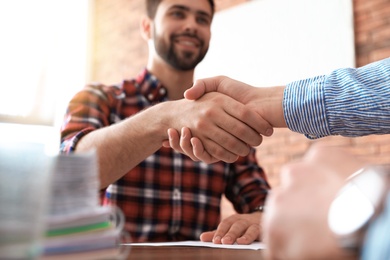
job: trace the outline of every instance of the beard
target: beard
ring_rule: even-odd
[[[194,34],[187,33],[172,35],[171,34],[169,43],[164,42],[164,38],[160,37],[154,32],[155,45],[155,49],[157,53],[161,58],[175,69],[183,71],[192,70],[202,61],[206,54],[208,50],[208,46],[205,46],[204,41],[200,39]],[[177,36],[181,36],[194,37],[199,41],[200,45],[199,52],[184,51],[180,52],[176,49],[174,43]]]

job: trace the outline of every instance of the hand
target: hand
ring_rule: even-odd
[[[172,128],[168,133],[176,131],[172,129],[180,129],[184,126],[188,126],[191,130],[187,136],[195,135],[206,151],[217,161],[233,162],[240,156],[244,156],[248,154],[251,146],[258,146],[262,141],[262,136],[258,133],[265,134],[264,129],[273,128],[266,122],[254,111],[242,104],[227,96],[216,93],[210,93],[193,102],[185,99],[169,103],[165,101],[167,107],[162,109],[175,113],[171,121],[166,124]],[[179,140],[179,137],[173,137],[173,140]],[[167,141],[162,144],[167,147]],[[173,147],[179,147],[179,145],[173,145]]]
[[[250,214],[235,214],[226,218],[227,219],[222,220],[217,229],[218,230],[201,233],[200,240],[204,242],[212,242],[216,244],[250,244],[254,241],[259,240],[260,234],[260,230],[261,214],[263,214],[259,212],[255,212]]]
[[[263,120],[272,125],[272,127],[286,127],[286,123],[284,119],[282,101],[283,103],[284,87],[254,87],[239,81],[223,76],[209,78],[197,80],[191,88],[184,93],[185,98],[191,100],[196,100],[206,93],[211,92],[218,92],[226,95],[244,104],[249,108],[254,110],[261,116]],[[272,128],[265,130],[264,135],[268,136],[272,135]]]
[[[263,219],[263,239],[267,247],[265,251],[266,259],[345,259],[354,258],[355,256],[343,250],[339,247],[336,239],[328,227],[327,217],[330,204],[348,176],[363,166],[363,163],[344,151],[328,147],[316,146],[309,151],[301,161],[287,165],[282,168],[280,186],[273,189],[267,199],[266,208]]]
[[[271,124],[271,128],[265,129],[261,134],[268,136],[272,135],[273,131],[272,127],[286,127],[286,123],[284,119],[282,103],[284,90],[284,87],[262,88],[256,88],[241,82],[225,77],[221,76],[212,78],[197,80],[192,88],[188,89],[185,93],[185,98],[192,100],[196,100],[206,93],[215,91],[229,96],[246,105],[246,107],[260,115],[260,119],[264,125]],[[184,154],[196,161],[203,161],[207,163],[212,163],[218,161],[218,157],[213,152],[206,148],[202,142],[197,136],[192,134],[189,128],[181,129],[181,135],[173,129],[168,130],[168,134],[169,140],[162,144],[167,147],[171,147],[175,150]]]
[[[206,151],[200,139],[191,137],[193,136],[190,129],[186,127],[183,127],[180,136],[177,130],[172,128],[168,129],[168,140],[163,142],[163,147],[170,147],[178,152],[182,153],[190,157],[194,161],[202,161],[208,164],[214,163],[222,160],[226,162],[229,155],[230,154],[226,153],[226,158],[222,159],[217,158]],[[220,158],[224,155],[221,154]]]

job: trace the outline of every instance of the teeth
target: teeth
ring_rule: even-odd
[[[180,41],[181,44],[189,46],[195,46],[197,45],[193,42],[187,41]]]

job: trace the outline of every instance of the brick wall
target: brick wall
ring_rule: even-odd
[[[118,0],[113,1],[101,0],[95,0],[94,35],[94,43],[92,65],[92,80],[108,83],[120,82],[125,77],[132,77],[146,64],[147,54],[147,48],[139,33],[139,19],[142,13],[142,1]],[[313,141],[308,140],[303,136],[285,129],[276,129],[273,137],[264,139],[263,143],[258,149],[258,158],[260,163],[266,171],[273,186],[278,185],[278,174],[281,165],[301,157],[311,144],[318,142],[348,148],[356,154],[367,158],[374,163],[388,163],[390,155],[390,136],[370,136],[355,138],[329,137]],[[354,8],[356,55],[357,66],[361,66],[374,61],[390,56],[390,0],[353,0]],[[217,10],[233,7],[249,0],[216,0]]]
[[[390,135],[376,136],[370,136],[354,138],[348,138],[336,136],[328,137],[312,141],[307,139],[303,136],[285,129],[277,129],[271,138],[265,138],[263,144],[258,149],[258,158],[260,163],[265,169],[274,187],[279,184],[279,171],[282,164],[299,158],[304,154],[308,147],[314,143],[319,142],[331,145],[347,148],[357,155],[362,156],[374,163],[390,163]],[[356,65],[361,66],[390,56],[390,0],[353,0],[354,10],[355,43],[356,55]]]
[[[361,66],[371,62],[385,58],[390,56],[390,0],[354,0],[355,40],[357,66]]]

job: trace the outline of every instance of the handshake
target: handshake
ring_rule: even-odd
[[[249,152],[251,146],[259,146],[262,142],[263,136],[271,136],[273,132],[273,127],[286,127],[286,123],[283,115],[283,99],[284,87],[274,87],[260,88],[254,87],[239,81],[223,76],[197,80],[193,86],[185,92],[184,96],[188,100],[194,102],[212,95],[218,95],[220,101],[218,104],[219,108],[213,107],[204,110],[204,114],[210,114],[204,117],[206,121],[200,121],[196,124],[200,131],[208,131],[208,135],[200,137],[195,134],[188,126],[181,129],[168,128],[168,140],[163,142],[163,146],[172,148],[188,156],[195,161],[203,161],[206,163],[213,163],[218,161],[222,161],[230,163],[238,159],[239,156],[246,156]],[[214,127],[207,126],[212,124]]]

